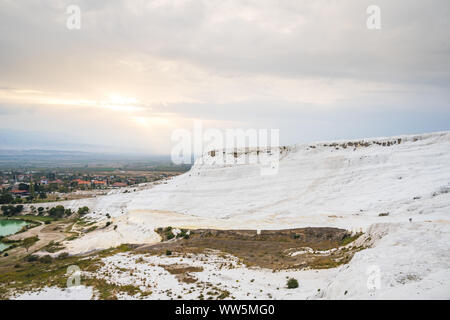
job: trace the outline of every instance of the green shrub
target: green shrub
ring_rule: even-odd
[[[86,230],[86,233],[91,232],[97,229],[97,226],[93,226],[89,228]]]
[[[363,234],[361,233],[357,233],[354,235],[346,234],[342,240],[340,241],[340,245],[343,246],[344,246],[352,242],[358,238]]]
[[[171,231],[170,233],[166,233],[167,240],[173,239],[175,237],[173,233]]]
[[[172,251],[168,250],[166,250],[166,255],[168,255],[168,256],[172,254]]]
[[[60,259],[64,259],[68,257],[69,256],[68,252],[64,252],[60,254],[59,254],[57,258]]]
[[[166,237],[167,240],[169,240],[175,237],[174,233],[173,235],[172,227],[171,226],[164,228],[164,233]]]
[[[34,255],[30,255],[26,257],[26,261],[30,262],[34,262],[38,260],[38,257]]]
[[[229,297],[230,296],[230,292],[228,291],[224,291],[216,298],[219,299],[225,299]]]
[[[87,214],[89,212],[89,208],[86,206],[82,207],[81,206],[78,210],[78,214],[81,215]]]
[[[51,263],[53,259],[52,258],[50,255],[44,255],[46,256],[42,256],[39,260],[40,262],[45,263]]]
[[[289,289],[298,288],[299,284],[297,280],[293,278],[290,278],[287,282],[287,286]]]

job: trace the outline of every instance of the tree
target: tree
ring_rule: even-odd
[[[65,210],[64,206],[60,205],[59,205],[50,209],[49,212],[50,216],[57,218],[62,218],[64,216]]]
[[[16,213],[14,214],[18,214],[22,212],[24,207],[23,205],[17,205],[15,208],[14,212]]]
[[[12,210],[13,206],[11,205],[2,205],[1,208],[1,210],[4,216],[11,216],[12,214]]]
[[[5,216],[12,216],[21,213],[23,210],[23,205],[19,205],[15,206],[11,205],[3,205],[2,207],[1,205],[1,210]]]
[[[62,193],[66,193],[70,191],[69,190],[67,186],[61,186],[58,188],[58,192]]]
[[[35,194],[35,190],[33,181],[31,181],[30,183],[29,190],[30,194],[34,199]]]
[[[29,185],[24,183],[20,183],[18,187],[18,190],[24,190],[29,191]]]
[[[24,239],[22,243],[22,245],[26,248],[27,254],[29,249],[34,243],[35,243],[39,240],[38,236],[33,236],[35,237],[29,237]]]
[[[5,192],[1,194],[0,199],[0,204],[7,204],[12,203],[14,199],[12,195],[8,193]]]

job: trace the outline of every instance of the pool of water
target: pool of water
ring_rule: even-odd
[[[13,234],[21,230],[22,228],[23,227],[27,225],[27,222],[19,220],[0,220],[0,236],[5,236]],[[8,245],[0,242],[0,251],[1,251],[8,247]]]

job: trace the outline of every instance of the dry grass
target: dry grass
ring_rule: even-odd
[[[298,269],[311,268],[317,269],[332,268],[350,261],[357,248],[342,248],[357,239],[361,234],[352,235],[345,230],[334,228],[302,228],[297,229],[261,231],[258,235],[255,230],[216,230],[208,229],[190,230],[190,235],[188,239],[183,238],[176,241],[164,242],[155,245],[138,247],[137,251],[155,254],[163,254],[168,251],[180,254],[192,253],[197,254],[206,252],[210,249],[227,253],[237,257],[249,267],[254,266],[277,270],[294,268]],[[313,251],[291,256],[293,252],[304,250],[306,246]],[[336,249],[326,253],[320,251]]]

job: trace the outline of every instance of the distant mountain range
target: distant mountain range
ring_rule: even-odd
[[[23,150],[15,149],[3,149],[0,149],[0,168],[29,167],[121,167],[129,167],[147,169],[153,166],[166,166],[170,167],[174,166],[171,161],[170,156],[162,155],[158,155],[126,154],[90,152],[71,150],[52,150],[30,149]]]
[[[69,150],[83,150],[87,151],[91,150],[94,151],[96,146],[84,144],[80,144],[68,142],[73,140],[60,134],[55,134],[43,132],[11,129],[0,129],[0,149],[46,149]]]

